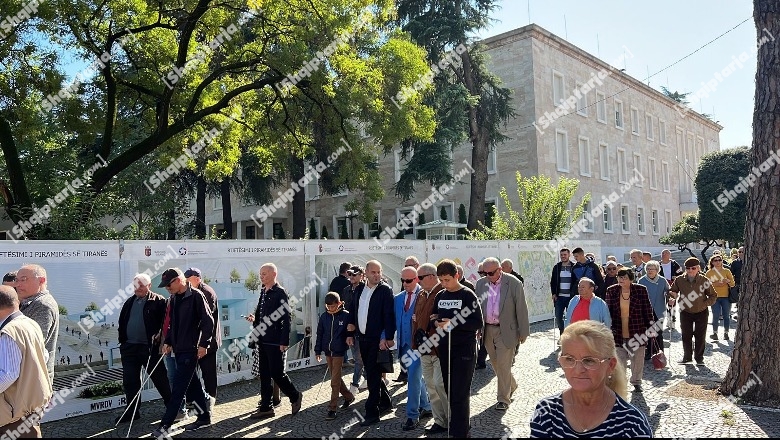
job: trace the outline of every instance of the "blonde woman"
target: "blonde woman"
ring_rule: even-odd
[[[724,326],[723,339],[729,341],[730,317],[731,304],[729,300],[729,288],[735,286],[734,276],[730,270],[724,267],[724,261],[722,255],[716,254],[709,258],[709,269],[704,276],[710,281],[712,286],[717,294],[717,299],[711,307],[713,314],[712,321],[713,333],[710,339],[718,341],[718,328],[721,315],[724,321]]]

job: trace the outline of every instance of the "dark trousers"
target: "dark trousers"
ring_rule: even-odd
[[[302,393],[297,390],[284,370],[285,364],[285,353],[280,350],[280,345],[260,344],[258,352],[259,356],[260,376],[260,388],[261,400],[260,411],[269,411],[272,407],[272,399],[274,384],[278,385],[281,391],[290,399],[291,403],[295,403],[302,397]]]
[[[182,400],[186,395],[189,401],[194,401],[196,405],[196,409],[198,414],[197,419],[203,421],[211,421],[211,415],[209,409],[209,405],[206,403],[202,385],[196,374],[198,363],[196,351],[187,353],[175,353],[176,367],[176,372],[172,388],[170,401],[166,406],[166,411],[161,421],[161,426],[170,427],[173,423],[175,418],[179,412]]]
[[[558,295],[557,299],[555,302],[555,315],[556,323],[560,332],[559,335],[563,333],[564,329],[564,319],[565,311],[571,299],[571,296],[565,297]]]
[[[217,360],[216,351],[208,351],[206,355],[198,361],[199,366],[201,371],[201,375],[203,379],[204,388],[210,397],[216,398],[217,390]]]
[[[369,394],[365,404],[366,412],[365,417],[368,419],[379,417],[380,413],[380,408],[384,409],[392,407],[392,402],[388,391],[382,379],[378,365],[379,339],[371,338],[361,335],[359,339],[361,355],[366,375]]]
[[[698,361],[702,361],[704,356],[705,346],[705,339],[709,314],[709,310],[706,309],[698,313],[691,313],[684,311],[680,311],[680,324],[684,355],[683,360],[690,360],[693,353],[693,358]]]
[[[479,341],[479,347],[477,355],[477,359],[476,364],[482,366],[486,365],[487,351],[486,346],[484,343],[485,336],[484,327]]]
[[[23,418],[15,422],[0,426],[0,432],[9,433],[16,431],[16,438],[43,438],[39,422],[35,422],[30,425],[29,420]],[[23,426],[27,427],[29,429],[21,430],[19,429]]]
[[[450,407],[450,415],[449,419],[450,429],[449,435],[458,438],[464,438],[468,436],[470,429],[470,402],[471,386],[476,364],[476,343],[462,344],[453,344],[451,354],[449,350],[448,343],[446,339],[438,346],[439,356],[444,384],[447,394]],[[451,366],[455,368],[450,371]]]
[[[153,346],[151,355],[149,345],[141,344],[132,344],[125,342],[120,347],[123,369],[123,384],[128,404],[129,404],[141,388],[141,371],[148,363],[147,374],[151,372],[151,380],[157,389],[161,396],[165,405],[167,405],[171,396],[171,391],[164,362],[157,363],[160,359],[157,346]]]

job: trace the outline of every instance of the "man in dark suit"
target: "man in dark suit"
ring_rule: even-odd
[[[354,331],[358,336],[361,355],[366,373],[369,391],[369,395],[366,402],[366,414],[361,426],[369,426],[379,421],[381,414],[392,410],[392,403],[387,389],[382,379],[377,360],[380,350],[388,350],[393,347],[396,328],[393,293],[392,288],[382,281],[382,265],[374,259],[366,263],[365,274],[366,284],[360,288],[356,289],[354,299],[349,312],[350,322],[349,331]],[[348,337],[347,342],[350,346],[354,344],[354,338]]]
[[[465,278],[464,271],[463,267],[460,265],[456,265],[457,276],[460,284],[468,288],[473,291],[474,291],[474,285]]]

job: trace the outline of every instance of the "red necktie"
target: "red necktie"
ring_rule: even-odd
[[[405,312],[409,310],[413,293],[408,293],[407,299],[405,304],[404,309]]]

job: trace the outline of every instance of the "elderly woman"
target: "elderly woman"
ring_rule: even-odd
[[[567,308],[564,324],[567,326],[575,322],[583,320],[592,320],[600,322],[609,327],[611,326],[611,318],[606,304],[602,299],[595,295],[596,286],[594,281],[587,277],[582,277],[578,284],[578,294],[572,298]]]
[[[710,280],[712,286],[717,294],[717,299],[711,308],[713,313],[712,321],[713,333],[710,338],[718,341],[718,328],[721,315],[724,321],[724,328],[723,339],[729,341],[730,317],[731,304],[729,300],[729,288],[735,286],[735,281],[732,272],[728,269],[723,267],[723,256],[716,254],[709,259],[709,265],[710,269],[706,272],[705,277]]]
[[[627,396],[625,369],[619,368],[612,334],[609,328],[598,322],[586,320],[575,322],[567,327],[561,337],[561,353],[558,359],[570,386],[567,390],[542,400],[537,405],[530,422],[531,438],[570,438],[574,437],[623,438],[651,438],[653,433],[646,416],[638,409],[625,400]]]
[[[655,316],[654,321],[660,321],[664,316],[667,309],[668,294],[670,289],[670,286],[665,278],[660,275],[660,263],[655,260],[650,260],[645,264],[646,275],[639,279],[637,283],[646,287],[648,294]],[[649,360],[651,356],[660,351],[663,352],[664,345],[663,336],[663,325],[660,323],[655,326],[657,331],[657,335],[655,339],[655,343],[651,343],[650,350],[646,352],[645,360]]]
[[[653,322],[653,311],[646,288],[639,284],[633,283],[634,277],[634,268],[622,268],[617,273],[618,285],[608,287],[606,301],[612,321],[611,327],[618,356],[623,367],[627,368],[628,359],[631,359],[631,367],[632,373],[630,381],[634,387],[634,392],[641,393],[643,389],[641,385],[644,367],[645,346],[649,338],[656,336],[656,332],[651,329]]]

